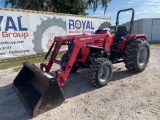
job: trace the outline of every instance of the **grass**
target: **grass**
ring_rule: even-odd
[[[153,45],[160,46],[160,42],[153,42],[155,43],[150,43],[150,45]]]
[[[20,69],[22,66],[24,62],[34,63],[32,64],[37,63],[39,63],[43,61],[45,55],[39,56],[34,55],[36,56],[32,58],[29,58],[20,60],[16,61],[18,60],[15,61],[14,59],[11,61],[3,63],[0,63],[0,70],[5,69],[12,68],[10,67],[15,67],[20,66],[16,69]],[[57,58],[61,58],[61,57],[64,53],[65,51],[61,52],[59,52],[58,56],[57,54]],[[150,43],[150,45],[153,45],[160,46],[160,42],[156,42],[154,43]],[[50,57],[49,55],[48,58]]]
[[[18,60],[14,61],[14,59],[11,61],[4,63],[0,63],[0,70],[6,69],[19,66],[20,67],[16,69],[20,69],[20,68],[23,64],[24,62],[28,62],[34,64],[35,63],[39,63],[43,61],[45,55],[40,56],[36,56],[35,54],[35,57],[26,59],[25,58],[21,60]],[[61,58],[61,56],[62,56],[64,52],[59,52],[59,55],[58,53],[57,58]],[[50,57],[51,56],[48,56],[48,60]]]

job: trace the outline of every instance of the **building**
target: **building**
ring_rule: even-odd
[[[146,35],[149,42],[160,42],[160,18],[147,18],[143,19],[135,20],[134,23],[132,31],[133,34],[144,34]],[[121,25],[124,25],[129,28],[128,29],[130,28],[130,22],[128,22],[124,24]]]

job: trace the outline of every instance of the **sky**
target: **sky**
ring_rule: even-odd
[[[122,9],[133,8],[135,11],[135,20],[141,19],[144,18],[160,18],[160,0],[112,0],[112,2],[108,4],[108,7],[106,12],[104,15],[104,9],[100,9],[102,8],[100,7],[99,6],[96,12],[93,12],[93,10],[86,10],[87,14],[88,12],[90,17],[91,16],[106,18],[111,18],[111,24],[114,25],[115,25],[116,17],[117,12]],[[131,16],[131,12],[126,12],[121,14],[120,13],[120,17],[119,21],[120,23],[124,23],[130,21]],[[0,0],[0,7],[3,7],[4,5],[4,0]]]
[[[135,11],[135,20],[141,19],[144,18],[160,18],[160,0],[112,0],[112,2],[108,4],[108,8],[107,9],[106,14],[104,14],[104,9],[101,9],[100,6],[94,14],[92,10],[87,10],[90,16],[100,17],[107,18],[111,18],[111,21],[112,25],[115,25],[116,17],[117,12],[122,9],[133,8]],[[130,21],[131,17],[131,12],[124,12],[126,13],[121,13],[120,16],[119,22],[122,23],[124,23]]]

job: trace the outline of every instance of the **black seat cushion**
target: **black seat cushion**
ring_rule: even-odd
[[[116,33],[114,37],[114,41],[117,42],[122,42],[124,37],[128,34],[128,31],[126,26],[118,26],[117,32]]]
[[[128,31],[126,26],[118,26],[118,29],[116,35],[118,37],[123,37],[127,35],[128,33]]]

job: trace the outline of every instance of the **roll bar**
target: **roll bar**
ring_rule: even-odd
[[[132,11],[132,15],[130,23],[129,36],[131,34],[133,25],[135,12],[133,8],[129,8],[127,9],[120,10],[117,12],[116,23],[116,32],[117,32],[119,21],[119,15],[121,12]]]

